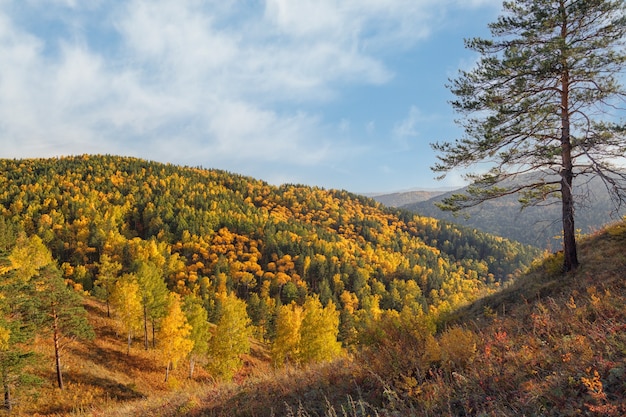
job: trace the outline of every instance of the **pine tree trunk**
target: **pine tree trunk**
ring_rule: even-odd
[[[562,160],[561,180],[563,239],[564,261],[563,271],[568,272],[576,269],[579,264],[577,256],[577,252],[575,236],[574,213],[574,202],[572,189],[573,177],[573,164],[571,152],[572,150],[570,124],[570,113],[569,97],[570,85],[569,72],[567,60],[567,52],[561,51],[562,60],[561,87],[561,162]],[[561,35],[564,40],[567,36],[567,19],[563,16],[563,24],[561,28]],[[566,13],[563,8],[560,13]]]
[[[58,325],[58,316],[54,304],[52,304],[53,326],[53,336],[55,355],[55,361],[57,381],[59,389],[63,390],[64,386],[61,369],[60,350],[60,333]]]
[[[577,256],[577,251],[575,235],[574,214],[574,208],[572,190],[572,177],[571,171],[562,173],[563,177],[562,182],[562,206],[563,236],[564,262],[563,269],[565,273],[576,269],[579,264]]]

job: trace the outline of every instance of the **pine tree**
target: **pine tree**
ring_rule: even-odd
[[[616,123],[620,106],[626,95],[619,81],[626,62],[626,6],[623,0],[518,0],[504,2],[504,13],[496,22],[489,25],[493,39],[477,39],[466,40],[466,47],[481,54],[477,65],[472,71],[461,71],[459,77],[451,82],[450,90],[458,97],[452,103],[453,108],[465,118],[460,121],[466,136],[453,142],[434,143],[433,148],[440,152],[439,160],[432,170],[445,174],[455,168],[464,168],[485,162],[491,167],[486,173],[470,173],[465,177],[473,183],[466,194],[456,194],[444,200],[440,208],[455,211],[506,195],[519,194],[522,207],[545,203],[551,197],[559,198],[562,210],[564,260],[563,269],[567,272],[578,267],[574,220],[575,203],[574,180],[587,181],[589,176],[600,176],[618,207],[626,201],[626,174],[617,164],[626,157],[626,126]]]
[[[36,309],[34,301],[29,294],[30,279],[39,273],[40,269],[46,266],[46,261],[52,262],[46,249],[37,237],[27,238],[23,235],[19,236],[6,227],[6,223],[0,221],[0,240],[6,243],[0,249],[0,377],[4,393],[4,408],[10,412],[13,405],[12,392],[22,381],[38,379],[32,375],[25,373],[24,368],[34,361],[35,356],[33,351],[29,348],[36,333],[37,327],[34,318]],[[27,260],[36,261],[36,264],[31,263]],[[28,271],[21,270],[24,266]]]
[[[61,361],[63,349],[76,339],[91,339],[95,337],[93,330],[87,319],[87,314],[83,306],[81,297],[73,289],[68,288],[58,268],[51,264],[42,269],[40,273],[32,279],[31,293],[36,303],[37,312],[39,313],[37,322],[41,329],[52,334],[55,356],[55,365],[58,387],[64,390]]]

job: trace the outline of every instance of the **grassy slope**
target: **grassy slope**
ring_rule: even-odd
[[[102,305],[90,300],[86,301],[98,338],[92,343],[67,349],[65,361],[66,391],[55,390],[51,358],[43,362],[38,373],[48,381],[35,390],[24,391],[15,414],[122,416],[128,415],[161,416],[193,415],[211,416],[332,415],[331,408],[339,415],[357,415],[356,409],[365,408],[369,415],[392,415],[393,409],[401,415],[473,415],[496,416],[535,415],[582,415],[615,416],[626,415],[626,259],[626,223],[619,223],[583,240],[580,245],[581,269],[564,277],[558,273],[560,262],[557,255],[538,263],[531,272],[506,289],[460,310],[450,319],[449,328],[461,328],[473,335],[472,346],[462,346],[458,353],[466,360],[454,362],[435,355],[425,360],[425,350],[418,349],[408,339],[383,345],[374,355],[322,365],[305,370],[289,369],[274,371],[268,367],[264,347],[256,345],[244,371],[232,384],[215,384],[200,370],[193,382],[186,379],[186,366],[181,366],[174,375],[174,384],[163,383],[163,371],[151,351],[145,352],[138,343],[134,345],[130,357],[125,354],[124,336],[118,336]],[[449,351],[460,343],[440,336],[437,341],[442,350]],[[50,358],[51,353],[42,340],[38,345],[43,355]],[[351,407],[347,398],[362,400]]]

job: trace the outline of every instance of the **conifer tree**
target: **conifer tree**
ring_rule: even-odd
[[[562,215],[564,259],[563,268],[565,273],[578,267],[574,220],[576,196],[575,185],[582,185],[591,175],[600,177],[619,208],[626,200],[626,172],[618,167],[626,156],[626,125],[616,122],[623,115],[625,92],[619,82],[626,63],[625,37],[626,33],[626,6],[623,0],[517,0],[503,2],[504,14],[489,26],[493,39],[476,38],[466,41],[466,46],[481,55],[477,65],[472,71],[460,71],[459,77],[451,82],[450,88],[456,99],[450,104],[464,118],[459,122],[465,131],[464,137],[453,142],[436,143],[432,146],[440,153],[439,161],[432,170],[445,174],[455,168],[465,168],[485,162],[491,168],[486,172],[465,175],[472,183],[465,194],[456,194],[444,200],[440,208],[455,211],[506,195],[518,194],[522,206],[545,204],[552,196],[560,200]]]
[[[33,351],[28,348],[36,333],[37,327],[33,319],[36,311],[33,300],[29,294],[30,280],[44,267],[51,261],[46,249],[38,237],[27,238],[24,234],[19,236],[11,228],[8,222],[0,221],[0,238],[4,243],[0,249],[0,377],[4,394],[4,408],[10,412],[13,406],[12,391],[23,381],[37,379],[24,371],[25,367],[34,361],[35,356]]]
[[[67,286],[59,270],[53,263],[43,268],[40,274],[32,279],[31,293],[34,298],[39,316],[38,324],[43,331],[51,332],[53,341],[55,357],[55,365],[58,387],[64,390],[61,361],[63,349],[76,339],[93,339],[95,335],[92,328],[87,319],[87,314],[83,306],[80,295]]]
[[[34,335],[34,327],[24,320],[22,313],[23,307],[17,300],[10,300],[6,297],[14,297],[15,286],[2,285],[0,291],[0,380],[4,394],[4,408],[10,412],[13,406],[12,391],[19,382],[25,379],[24,368],[34,360],[34,353],[26,347],[31,342]],[[2,275],[0,279],[6,279],[6,275]]]
[[[67,345],[76,339],[90,339],[94,337],[93,330],[87,320],[80,296],[66,285],[58,268],[52,261],[52,255],[38,236],[27,237],[23,235],[17,238],[15,247],[8,257],[11,265],[4,270],[9,273],[3,283],[3,290],[10,292],[11,300],[8,306],[9,314],[13,316],[13,327],[3,327],[10,331],[7,348],[2,356],[3,378],[5,385],[5,407],[10,408],[10,394],[7,383],[10,377],[9,373],[21,368],[23,364],[22,358],[31,356],[11,349],[11,342],[20,343],[31,337],[27,330],[30,326],[34,326],[39,333],[51,333],[54,347],[57,384],[60,389],[64,388],[61,363],[62,351]]]
[[[186,317],[181,307],[180,295],[171,292],[169,299],[168,308],[166,314],[162,321],[159,331],[159,344],[166,366],[165,382],[169,381],[168,380],[170,369],[175,369],[180,360],[187,357],[194,347],[194,343],[191,339],[192,327],[188,322]]]

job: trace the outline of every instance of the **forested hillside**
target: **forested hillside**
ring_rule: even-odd
[[[1,259],[3,320],[0,324],[0,348],[21,358],[30,355],[29,345],[35,337],[45,337],[34,329],[20,334],[19,327],[29,323],[29,303],[5,301],[18,294],[24,299],[40,299],[42,285],[57,285],[61,278],[75,292],[100,300],[116,323],[120,343],[126,344],[127,355],[135,349],[157,352],[166,379],[178,363],[188,363],[190,378],[197,362],[213,378],[230,380],[242,366],[241,355],[249,352],[251,337],[266,345],[274,367],[288,363],[305,364],[325,361],[369,343],[378,337],[373,331],[382,317],[411,317],[423,321],[430,332],[457,307],[489,293],[527,267],[538,252],[530,247],[407,212],[389,209],[370,199],[341,191],[293,185],[272,186],[264,182],[221,171],[168,165],[131,158],[108,156],[81,156],[56,159],[0,160]],[[10,394],[17,386],[25,363],[16,368],[12,362],[2,361],[5,389]],[[94,337],[93,332],[84,326],[70,323],[61,337]],[[75,299],[66,311],[82,311]]]

